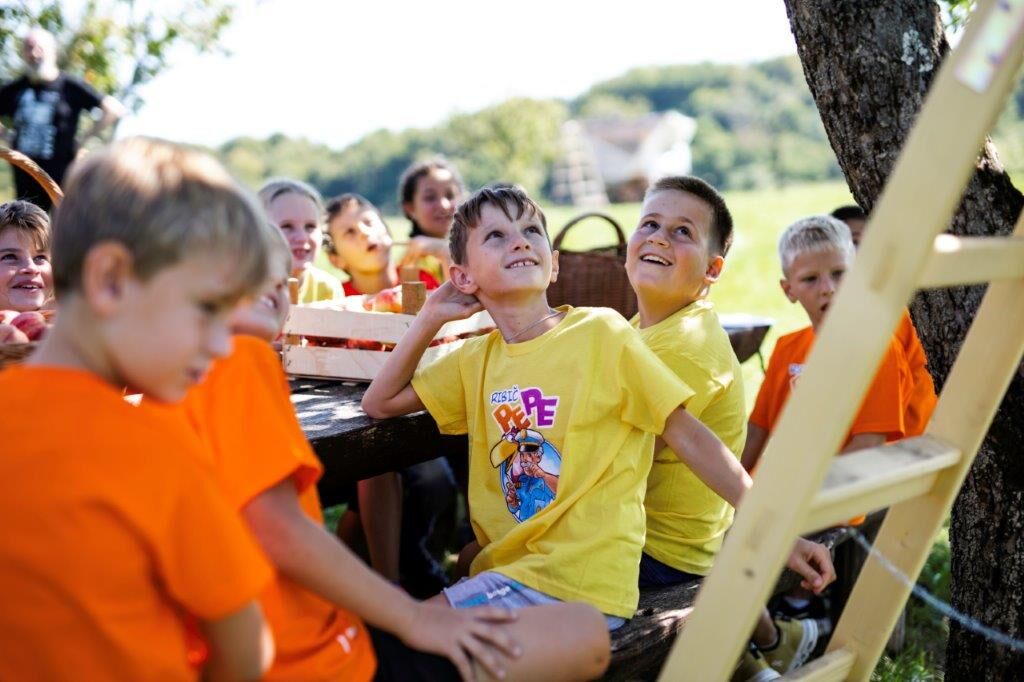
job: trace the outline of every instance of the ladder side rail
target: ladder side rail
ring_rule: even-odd
[[[1024,348],[1024,279],[990,284],[947,380],[926,433],[958,448],[963,454],[955,465],[941,472],[930,494],[891,507],[875,541],[875,547],[912,580],[919,575],[935,536],[941,527],[970,468],[1008,386],[1019,366]],[[830,650],[846,649],[858,653],[850,679],[868,679],[911,589],[897,580],[873,558],[868,559],[855,586],[829,646]],[[1014,233],[1024,236],[1024,216],[1023,212]]]
[[[672,648],[660,679],[706,680],[727,678],[783,565],[804,518],[874,373],[863,369],[877,367],[898,320],[930,256],[934,237],[946,227],[974,168],[979,148],[1001,109],[1021,59],[1021,36],[1017,35],[1009,52],[985,92],[972,91],[956,78],[957,58],[976,38],[995,5],[980,6],[959,47],[945,59],[878,204],[859,255],[834,302],[826,324],[801,377],[801,389],[792,396],[765,451],[758,474],[758,481],[739,507],[733,527],[699,595],[691,621]],[[914,203],[906,199],[928,196],[928,202]],[[830,404],[830,414],[822,414],[822,406]]]

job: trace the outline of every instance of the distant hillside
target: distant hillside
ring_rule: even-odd
[[[456,162],[470,188],[497,180],[517,181],[534,193],[547,192],[552,161],[557,151],[559,127],[568,117],[642,113],[675,109],[699,121],[693,145],[694,173],[723,189],[759,188],[842,177],[829,145],[796,56],[747,65],[704,64],[639,68],[594,86],[573,101],[512,99],[476,112],[456,115],[431,128],[399,131],[376,130],[341,151],[277,134],[265,140],[235,139],[216,150],[224,162],[245,181],[254,185],[273,175],[288,175],[309,181],[328,195],[357,190],[390,212],[397,211],[396,183],[402,170],[414,160],[440,152]],[[1020,89],[1001,121],[995,139],[1007,168],[1024,168],[1024,87]]]

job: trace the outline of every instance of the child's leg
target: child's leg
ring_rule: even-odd
[[[467,544],[459,553],[454,573],[454,579],[457,580],[469,576],[471,564],[481,550],[479,543],[475,540]]]
[[[358,495],[360,515],[370,557],[371,566],[385,578],[395,583],[399,581],[399,550],[402,510],[402,488],[401,479],[397,473],[387,473],[376,477],[360,481],[358,485]]]
[[[509,635],[522,649],[523,655],[513,660],[494,652],[499,657],[506,671],[505,681],[520,680],[561,680],[596,679],[604,673],[610,661],[610,640],[606,617],[592,606],[580,603],[565,602],[517,609],[517,620],[499,627],[508,629]],[[446,597],[441,593],[428,601],[448,604]],[[474,666],[479,679],[490,679],[479,666]]]

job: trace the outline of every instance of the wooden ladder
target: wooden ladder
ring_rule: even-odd
[[[660,680],[728,681],[797,535],[834,524],[869,511],[890,507],[874,546],[912,580],[916,577],[963,481],[1024,351],[1024,214],[1010,237],[960,238],[942,235],[976,166],[978,152],[1014,84],[1024,48],[1024,0],[980,2],[958,48],[946,57],[873,215],[853,268],[848,272],[795,391],[767,445],[754,486],[743,501],[720,554],[697,599],[694,612],[665,663]],[[982,283],[991,282],[946,383],[925,436],[835,458],[908,300],[916,289]],[[790,674],[792,680],[868,680],[911,589],[870,557],[853,591],[825,656]]]

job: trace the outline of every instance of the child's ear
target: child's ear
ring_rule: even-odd
[[[467,269],[461,265],[453,263],[449,267],[449,278],[455,288],[464,294],[471,295],[476,295],[478,287]]]
[[[336,268],[343,271],[347,271],[345,263],[343,259],[338,255],[327,250],[328,261]]]
[[[714,255],[709,261],[704,277],[706,284],[714,284],[720,277],[725,264],[725,260],[723,256],[719,255]]]
[[[556,250],[552,250],[552,268],[550,280],[550,283],[556,283],[559,272],[559,252]]]
[[[104,317],[113,314],[119,306],[134,275],[133,259],[131,254],[122,243],[107,241],[98,244],[90,249],[83,261],[81,273],[81,286],[84,299],[89,307],[99,315]]]
[[[788,279],[784,277],[779,282],[784,294],[791,303],[795,303],[797,300],[791,291],[791,287]]]

